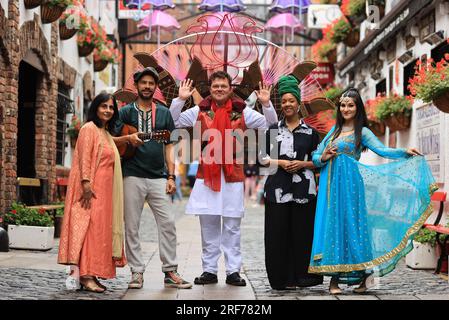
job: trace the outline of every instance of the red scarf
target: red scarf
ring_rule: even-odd
[[[218,107],[213,100],[211,104],[211,108],[215,115],[212,124],[211,128],[218,130],[221,135],[222,141],[222,147],[221,149],[222,153],[221,162],[216,163],[214,159],[214,149],[207,157],[208,162],[202,164],[203,168],[204,180],[205,185],[215,192],[219,192],[221,189],[221,169],[223,168],[225,176],[232,174],[233,170],[233,164],[225,164],[225,147],[226,143],[225,138],[226,137],[225,132],[226,129],[231,129],[230,113],[232,112],[232,100],[228,99],[226,103],[223,107]],[[211,136],[208,143],[209,144],[213,141],[213,137]]]

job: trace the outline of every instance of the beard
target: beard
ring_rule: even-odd
[[[143,93],[142,91],[138,91],[138,95],[141,100],[151,100],[153,98],[154,92],[150,91],[147,95],[147,93]]]

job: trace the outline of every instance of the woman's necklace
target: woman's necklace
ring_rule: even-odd
[[[341,133],[345,133],[349,132],[354,131],[354,127],[350,126],[342,126]]]

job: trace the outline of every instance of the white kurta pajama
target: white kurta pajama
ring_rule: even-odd
[[[202,258],[203,264],[203,271],[217,274],[218,268],[218,260],[221,254],[220,247],[225,254],[226,275],[240,271],[241,265],[240,238],[240,222],[244,214],[244,182],[226,182],[222,169],[221,174],[221,190],[217,193],[205,185],[203,179],[196,179],[195,183],[186,208],[186,214],[200,215],[203,252]],[[248,129],[266,129],[278,121],[276,112],[271,102],[268,108],[263,107],[263,115],[247,106],[243,110],[245,125]],[[185,101],[176,97],[172,102],[170,109],[176,128],[184,128],[193,127],[198,119],[200,107],[196,106],[181,113]],[[223,220],[223,227],[220,225]]]

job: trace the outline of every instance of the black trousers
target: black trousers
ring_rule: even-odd
[[[265,233],[264,237],[265,245],[265,259],[266,269],[270,285],[274,289],[285,289],[285,287],[305,287],[317,285],[323,282],[323,276],[308,273],[313,237],[314,222],[316,205],[316,201],[305,204],[299,204],[292,202],[280,204],[266,201],[265,206]]]

